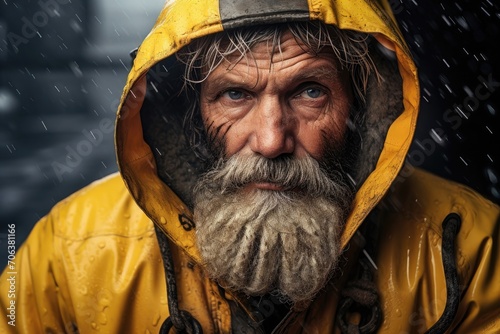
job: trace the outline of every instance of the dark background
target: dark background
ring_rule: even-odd
[[[128,52],[137,46],[152,26],[164,1],[100,0],[87,1],[81,0],[50,0],[17,2],[5,0],[0,3],[0,266],[5,265],[7,224],[16,223],[16,240],[19,245],[25,238],[36,221],[46,214],[54,204],[83,186],[117,170],[113,146],[113,136],[106,124],[112,123],[130,64]],[[391,4],[420,70],[422,96],[421,113],[415,141],[409,152],[408,162],[470,186],[496,203],[500,203],[499,167],[500,155],[499,89],[499,75],[500,9],[490,1],[430,2],[390,0]],[[74,157],[76,149],[85,150],[85,156]]]

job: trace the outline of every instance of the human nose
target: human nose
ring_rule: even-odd
[[[293,117],[286,112],[286,106],[276,97],[271,97],[262,100],[257,106],[255,110],[255,118],[252,125],[254,128],[251,144],[251,148],[253,152],[261,155],[267,158],[275,158],[283,154],[290,154],[294,152],[295,146],[294,124]]]

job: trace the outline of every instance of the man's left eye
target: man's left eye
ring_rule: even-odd
[[[244,98],[245,96],[244,92],[237,90],[227,90],[220,95],[223,96],[231,100],[238,100]]]
[[[317,88],[311,87],[313,88],[308,88],[302,91],[297,97],[300,97],[313,99],[318,98],[324,95],[325,94],[324,91],[318,88]]]

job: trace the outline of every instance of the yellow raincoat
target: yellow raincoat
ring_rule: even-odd
[[[500,333],[500,237],[499,208],[467,188],[415,169],[396,180],[413,136],[418,111],[419,91],[416,69],[386,2],[371,0],[301,0],[277,1],[180,0],[168,1],[155,26],[138,51],[123,94],[116,125],[116,148],[121,174],[112,175],[90,185],[61,202],[37,224],[26,242],[17,253],[12,268],[6,267],[0,281],[0,299],[2,312],[6,315],[0,323],[0,333],[157,333],[170,312],[162,257],[155,232],[154,224],[168,237],[174,264],[178,308],[188,312],[200,323],[204,333],[238,333],[244,331],[231,320],[234,311],[231,305],[240,305],[257,322],[273,311],[275,305],[251,306],[241,297],[224,290],[204,276],[194,238],[195,227],[188,207],[158,176],[154,153],[145,140],[140,114],[148,89],[147,72],[195,38],[238,26],[309,19],[371,34],[384,47],[394,51],[402,83],[402,110],[390,125],[375,166],[358,189],[353,208],[342,234],[342,246],[345,250],[341,273],[335,276],[308,307],[292,309],[275,330],[276,333],[323,333],[340,332],[336,315],[345,285],[362,252],[361,237],[356,233],[370,212],[374,212],[379,236],[374,246],[374,281],[379,292],[383,317],[379,333],[423,333],[437,322],[447,306],[454,304],[452,316],[445,327],[437,330],[449,333]],[[451,259],[457,268],[454,301],[450,300],[442,253],[445,248],[442,223],[450,213],[455,213],[451,220],[461,221],[460,231],[451,244],[456,248]]]

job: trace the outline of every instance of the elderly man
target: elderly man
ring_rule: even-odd
[[[468,189],[415,169],[396,179],[410,144],[416,121],[419,98],[417,71],[386,4],[373,1],[196,1],[168,1],[153,30],[136,53],[117,118],[116,149],[121,175],[112,175],[80,191],[59,204],[39,222],[17,256],[17,273],[10,274],[7,268],[2,277],[2,306],[9,318],[0,324],[2,331],[30,333],[46,332],[165,333],[171,331],[193,333],[409,333],[492,333],[500,331],[500,274],[498,268],[499,208]],[[10,276],[15,276],[15,298],[9,298]]]

